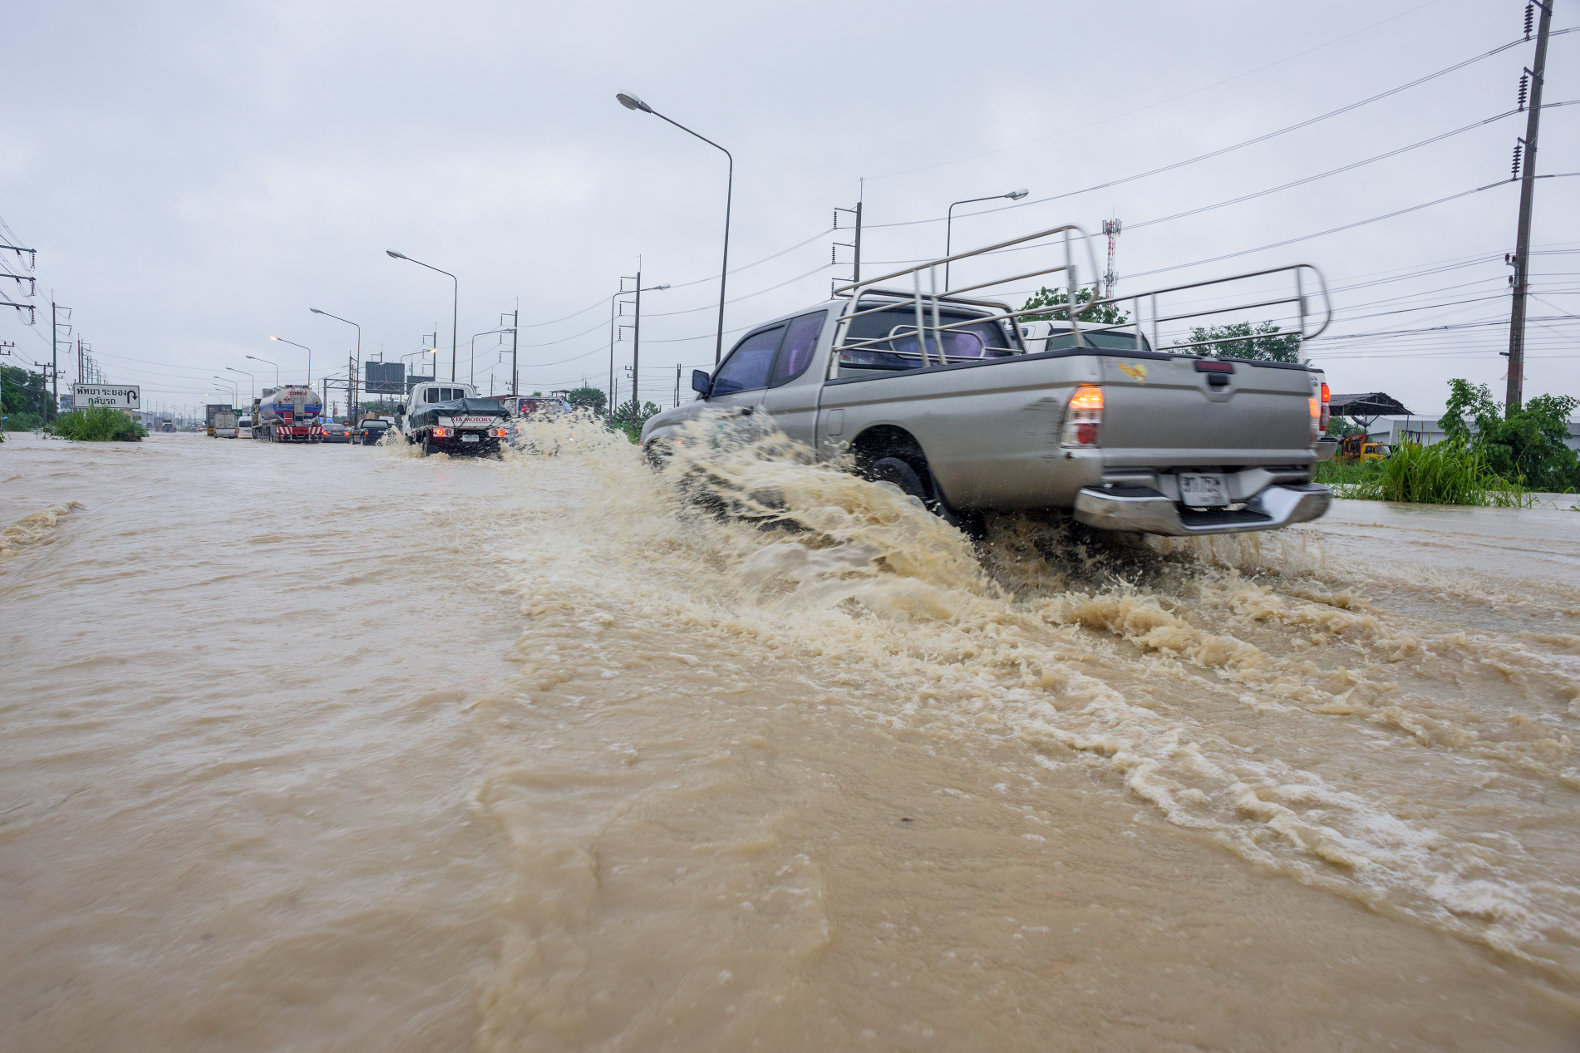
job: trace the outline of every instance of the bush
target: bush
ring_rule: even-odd
[[[29,431],[36,430],[42,426],[42,418],[36,413],[10,413],[0,425],[4,431]]]
[[[138,423],[119,410],[107,407],[91,407],[85,410],[74,410],[60,415],[53,424],[53,433],[64,438],[81,441],[136,441],[146,435],[145,429]]]
[[[1337,497],[1429,504],[1507,507],[1530,507],[1535,499],[1521,484],[1508,482],[1493,471],[1483,451],[1458,442],[1449,441],[1427,446],[1407,442],[1384,460],[1344,464],[1329,462],[1320,465],[1315,480],[1332,486]]]

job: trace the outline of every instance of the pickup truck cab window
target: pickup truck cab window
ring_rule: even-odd
[[[770,368],[786,326],[780,325],[748,335],[732,351],[721,365],[712,382],[710,397],[767,388]]]
[[[428,403],[435,403],[452,401],[466,396],[464,390],[459,388],[429,388],[424,393],[423,402]]]
[[[947,362],[963,362],[1002,357],[1021,353],[1000,323],[988,321],[971,322],[973,315],[957,311],[940,310],[939,321],[945,326],[969,323],[937,334],[929,333],[926,340],[927,358],[925,363],[917,339],[915,310],[909,304],[861,316],[852,319],[840,359],[841,368],[883,370],[910,370],[938,364],[940,342]],[[931,311],[923,319],[924,327],[931,327]]]
[[[802,316],[791,321],[777,357],[774,362],[769,382],[769,386],[778,386],[795,379],[803,373],[810,362],[827,317],[826,312],[818,312]]]

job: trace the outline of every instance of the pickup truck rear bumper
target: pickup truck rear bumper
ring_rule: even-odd
[[[1195,510],[1183,507],[1154,489],[1139,486],[1087,487],[1078,491],[1074,505],[1074,519],[1094,528],[1180,536],[1267,530],[1317,519],[1329,509],[1333,497],[1328,487],[1311,483],[1269,485],[1238,509]]]

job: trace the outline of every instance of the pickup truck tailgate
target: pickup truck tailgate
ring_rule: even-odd
[[[1206,360],[1185,356],[1123,358],[1106,355],[1100,360],[1104,399],[1100,442],[1107,465],[1152,467],[1307,463],[1310,459],[1310,406],[1314,374],[1302,368],[1235,360]]]

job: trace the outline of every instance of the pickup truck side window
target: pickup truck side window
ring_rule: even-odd
[[[820,311],[792,320],[789,324],[785,338],[773,366],[769,382],[770,386],[778,386],[795,379],[803,373],[810,362],[827,316],[826,312]]]
[[[716,374],[711,387],[710,397],[767,387],[770,366],[786,327],[781,325],[749,335],[740,342],[725,360]]]

